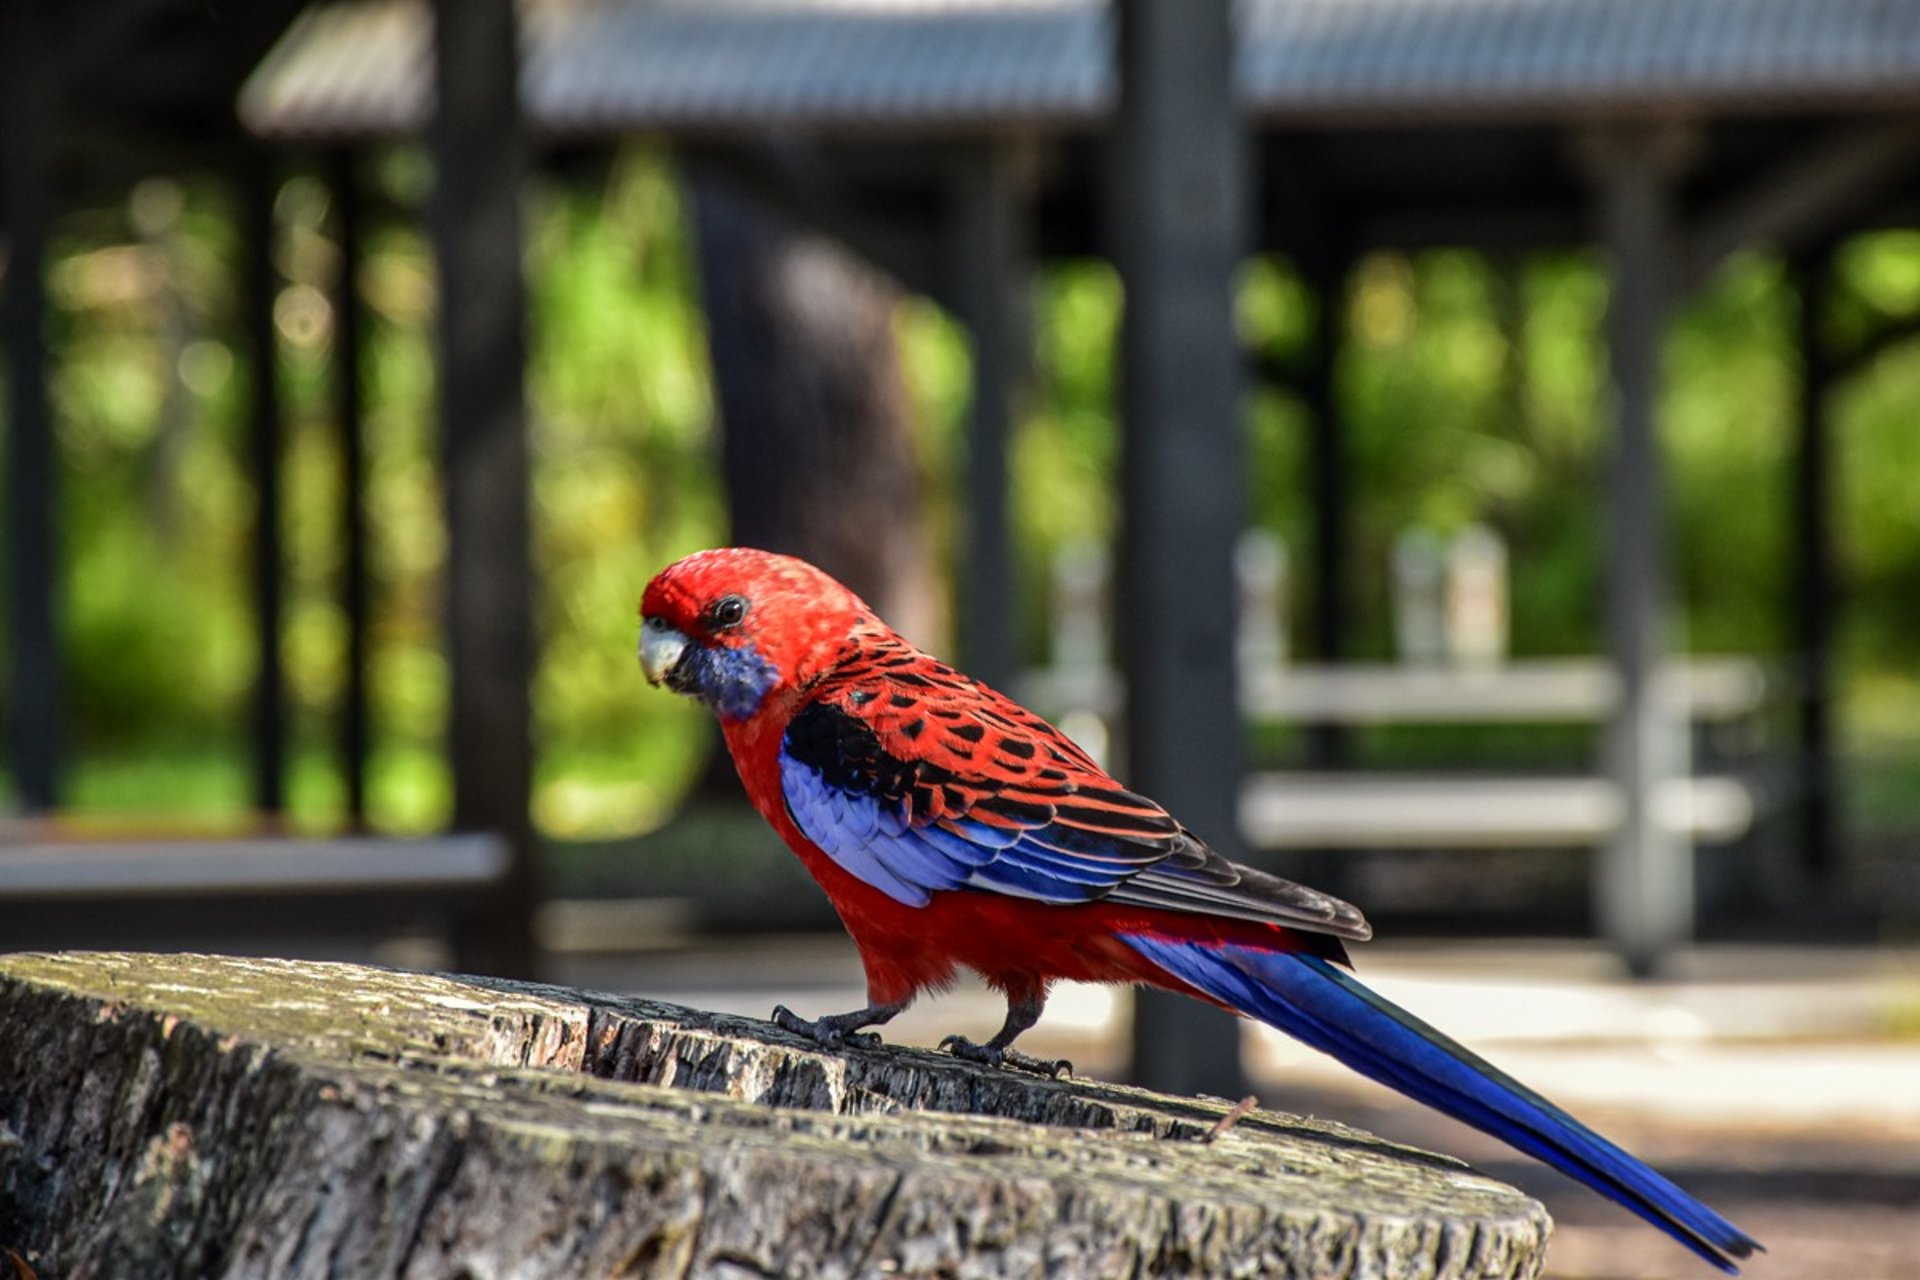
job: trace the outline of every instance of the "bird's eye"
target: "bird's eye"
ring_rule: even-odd
[[[748,611],[748,602],[744,597],[737,595],[728,595],[721,598],[710,607],[708,614],[710,625],[717,629],[731,628],[742,622]]]

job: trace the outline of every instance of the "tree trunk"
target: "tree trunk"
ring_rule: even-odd
[[[1536,1274],[1549,1227],[1540,1205],[1459,1165],[1325,1122],[1255,1112],[1214,1143],[1204,1139],[1225,1106],[1082,1081],[1048,1081],[893,1046],[826,1053],[757,1021],[529,984],[285,961],[82,953],[0,958],[0,1240],[46,1277],[355,1277],[1177,1275],[1504,1277]]]
[[[723,428],[723,461],[734,543],[797,555],[832,573],[865,598],[892,626],[923,645],[938,643],[946,614],[926,528],[924,482],[894,325],[899,293],[889,280],[823,236],[805,232],[710,181],[693,183],[702,292],[716,399]]]

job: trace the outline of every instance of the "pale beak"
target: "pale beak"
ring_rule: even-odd
[[[647,681],[655,685],[662,684],[684,654],[690,643],[685,635],[656,618],[647,618],[643,622],[638,651],[639,660]]]

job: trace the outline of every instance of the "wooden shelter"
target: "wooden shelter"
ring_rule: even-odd
[[[1635,968],[1648,971],[1692,926],[1693,867],[1682,837],[1656,813],[1655,792],[1684,769],[1684,727],[1656,690],[1667,616],[1668,553],[1654,412],[1663,319],[1732,251],[1763,244],[1791,257],[1806,287],[1805,406],[1795,467],[1799,568],[1790,592],[1804,670],[1805,862],[1815,876],[1834,870],[1829,693],[1834,601],[1824,390],[1856,354],[1821,346],[1819,304],[1835,240],[1864,227],[1910,223],[1920,180],[1920,0],[1244,0],[1236,6],[1141,0],[902,0],[892,3],[551,0],[506,0],[358,0],[310,5],[285,31],[237,99],[247,131],[276,145],[328,152],[424,133],[439,173],[433,228],[447,296],[440,364],[449,497],[456,821],[526,840],[528,635],[517,181],[530,157],[644,133],[838,239],[958,314],[976,340],[965,600],[1006,600],[1011,579],[1004,499],[1009,393],[1025,357],[1018,295],[1038,257],[1108,252],[1128,282],[1124,577],[1143,628],[1127,651],[1135,781],[1206,831],[1233,830],[1236,771],[1214,762],[1236,726],[1231,657],[1217,621],[1177,619],[1152,604],[1198,584],[1226,599],[1239,463],[1229,273],[1246,252],[1284,251],[1329,298],[1368,250],[1453,245],[1515,250],[1599,243],[1609,261],[1614,440],[1606,492],[1608,653],[1620,690],[1608,713],[1606,769],[1623,807],[1599,865],[1603,928]],[[8,134],[9,306],[14,768],[29,804],[53,803],[59,704],[51,586],[50,432],[36,359],[34,275],[50,132],[14,29]],[[1331,386],[1339,329],[1330,323],[1299,389],[1314,410],[1314,652],[1342,657],[1352,608],[1344,593],[1353,476]],[[1009,675],[1011,622],[999,608],[967,608],[967,662],[993,680]],[[263,653],[261,799],[274,800],[275,668]]]
[[[1198,20],[1131,44],[1121,35],[1153,12],[1083,0],[961,0],[945,3],[605,3],[525,5],[520,93],[533,146],[559,150],[637,133],[670,137],[686,163],[719,173],[840,238],[907,284],[951,306],[978,340],[966,599],[1005,600],[1010,579],[1003,502],[1007,386],[1022,363],[1019,286],[1038,256],[1108,252],[1148,298],[1158,271],[1213,280],[1138,317],[1127,339],[1126,583],[1151,601],[1159,574],[1224,564],[1237,455],[1232,430],[1235,371],[1208,362],[1230,331],[1154,321],[1219,299],[1228,264],[1254,249],[1286,252],[1327,292],[1368,249],[1458,245],[1511,251],[1599,242],[1614,280],[1608,332],[1616,430],[1606,494],[1608,646],[1621,691],[1610,714],[1608,768],[1624,807],[1600,877],[1604,927],[1637,966],[1646,968],[1690,927],[1693,875],[1678,833],[1654,813],[1653,793],[1684,766],[1684,727],[1654,688],[1666,621],[1667,551],[1653,410],[1663,318],[1734,250],[1760,244],[1788,254],[1816,293],[1832,243],[1848,231],[1905,220],[1920,186],[1920,4],[1753,1],[1245,0],[1223,16],[1211,71],[1161,71]],[[427,124],[430,10],[419,0],[311,7],[249,82],[240,114],[261,137],[326,147],[412,134]],[[1810,381],[1797,470],[1799,577],[1796,600],[1805,668],[1809,870],[1832,869],[1828,679],[1833,596],[1822,398],[1842,354],[1820,351],[1810,327]],[[1232,813],[1230,795],[1187,799],[1150,744],[1169,743],[1172,760],[1202,757],[1232,716],[1225,670],[1142,670],[1172,639],[1141,643],[1133,657],[1139,779],[1210,820]],[[1352,607],[1342,594],[1352,485],[1329,374],[1341,334],[1329,329],[1301,389],[1315,409],[1315,651],[1340,658]],[[1012,651],[1003,609],[968,609],[968,662],[995,679]],[[1161,505],[1226,513],[1207,528],[1157,524]],[[1158,129],[1175,158],[1209,158],[1176,176],[1153,169]],[[1211,209],[1215,247],[1166,237]],[[1151,369],[1211,369],[1162,392]],[[1205,116],[1199,83],[1232,91]],[[1163,699],[1181,713],[1163,726],[1150,709]],[[1186,194],[1168,204],[1153,197],[1169,181]]]

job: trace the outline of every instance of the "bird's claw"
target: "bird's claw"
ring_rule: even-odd
[[[842,1016],[824,1016],[816,1020],[806,1020],[782,1005],[775,1005],[770,1019],[780,1028],[808,1039],[824,1048],[836,1048],[848,1045],[872,1047],[881,1045],[883,1041],[877,1033],[858,1030]]]
[[[1038,1058],[1010,1048],[1002,1048],[974,1043],[958,1034],[946,1036],[937,1047],[962,1060],[988,1066],[1003,1066],[1049,1078],[1070,1077],[1073,1072],[1072,1063],[1065,1059],[1050,1060]]]

